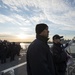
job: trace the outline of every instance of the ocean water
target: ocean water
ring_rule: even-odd
[[[75,43],[74,43],[69,47],[66,49],[71,53],[75,53]],[[27,50],[27,49],[30,44],[31,43],[20,43],[20,44],[23,49],[23,50]],[[50,48],[52,45],[53,44],[49,44]]]
[[[27,49],[30,44],[31,43],[20,43],[21,47],[21,48],[26,49]]]

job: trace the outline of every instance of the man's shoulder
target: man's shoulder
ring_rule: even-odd
[[[29,45],[29,48],[34,48],[32,49],[36,48],[34,49],[38,48],[36,49],[41,48],[39,49],[43,48],[46,48],[47,46],[43,43],[45,42],[40,41],[42,40],[36,39]]]
[[[40,40],[38,39],[36,39],[30,44],[33,45],[37,45],[35,44],[40,45],[44,43]]]
[[[28,46],[31,47],[36,47],[42,44],[41,43],[38,39],[36,39]]]

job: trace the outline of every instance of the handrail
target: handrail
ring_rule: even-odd
[[[2,71],[1,71],[0,75],[5,75],[5,73],[10,73],[9,74],[10,75],[16,75],[14,73],[14,69],[15,69],[24,65],[26,65],[27,62],[23,62],[25,63],[22,63],[13,67],[6,69]],[[8,75],[8,74],[7,74],[7,75]]]

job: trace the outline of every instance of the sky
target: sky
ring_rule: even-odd
[[[1,40],[16,41],[24,41],[24,42],[28,41],[32,41],[34,40],[36,36],[35,32],[35,28],[36,24],[40,23],[44,23],[48,25],[49,27],[49,36],[50,40],[52,40],[52,36],[56,34],[58,34],[64,36],[64,39],[72,39],[75,35],[75,0],[0,0],[0,38]]]

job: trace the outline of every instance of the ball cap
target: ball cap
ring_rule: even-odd
[[[60,36],[57,34],[53,36],[53,40],[55,39],[59,39],[64,37],[62,36]]]

